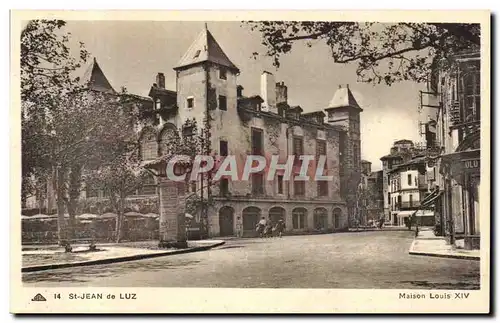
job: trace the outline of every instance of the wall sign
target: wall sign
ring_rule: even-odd
[[[465,171],[478,170],[480,169],[480,159],[469,159],[467,160],[463,160],[463,166]]]

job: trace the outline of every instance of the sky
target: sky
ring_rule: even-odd
[[[288,97],[290,105],[299,105],[307,112],[322,110],[327,107],[339,85],[348,85],[362,109],[361,117],[361,158],[372,162],[372,170],[381,170],[380,157],[387,154],[394,141],[402,139],[408,139],[418,142],[423,141],[419,134],[419,120],[423,117],[418,114],[419,92],[423,86],[412,82],[396,83],[391,86],[370,84],[357,82],[356,64],[334,64],[327,46],[322,43],[317,43],[309,48],[303,43],[296,43],[291,53],[281,58],[281,65],[278,70],[272,66],[272,59],[263,55],[265,51],[260,34],[239,22],[208,22],[208,28],[226,54],[241,71],[237,82],[244,87],[244,95],[260,94],[260,74],[265,70],[274,73],[277,83],[282,81],[288,86]],[[72,35],[72,41],[84,43],[87,49],[97,61],[113,87],[118,90],[124,85],[130,93],[146,96],[158,72],[164,72],[166,80],[166,88],[175,90],[175,73],[173,69],[204,26],[205,22],[117,21],[69,21],[66,28]],[[252,52],[262,53],[256,59],[252,58]]]

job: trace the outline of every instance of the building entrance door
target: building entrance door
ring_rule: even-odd
[[[234,210],[230,207],[224,207],[220,209],[219,214],[219,220],[220,236],[230,236],[234,235],[234,229],[233,231],[234,223]]]

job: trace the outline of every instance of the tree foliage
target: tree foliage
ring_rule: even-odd
[[[59,219],[59,236],[62,241],[67,235],[64,218],[65,208],[70,216],[70,229],[74,223],[76,206],[83,186],[82,176],[86,171],[112,164],[123,155],[137,147],[137,139],[134,131],[138,116],[138,106],[130,101],[126,93],[112,94],[96,91],[81,82],[74,72],[87,60],[88,54],[81,43],[78,57],[74,58],[70,43],[70,35],[62,30],[66,22],[57,20],[35,20],[29,22],[21,34],[21,84],[22,118],[22,171],[24,188],[22,193],[27,194],[34,186],[30,184],[34,178],[56,178],[52,182],[57,193],[57,204]]]
[[[259,32],[262,36],[262,43],[266,48],[265,54],[273,58],[275,67],[280,67],[280,58],[284,55],[290,53],[299,42],[304,42],[308,47],[324,45],[329,48],[334,63],[357,63],[356,73],[361,81],[379,84],[383,83],[390,85],[395,82],[407,80],[421,82],[426,81],[430,72],[438,60],[444,59],[444,69],[448,65],[446,61],[454,55],[466,51],[477,50],[480,45],[480,24],[444,23],[395,23],[308,21],[251,21],[243,23],[250,26],[251,30]],[[260,55],[255,51],[254,56]]]

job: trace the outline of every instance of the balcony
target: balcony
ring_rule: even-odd
[[[400,209],[398,210],[405,209],[411,209],[416,208],[420,206],[420,201],[415,201],[411,202],[402,202],[398,203],[395,205],[396,209]]]

